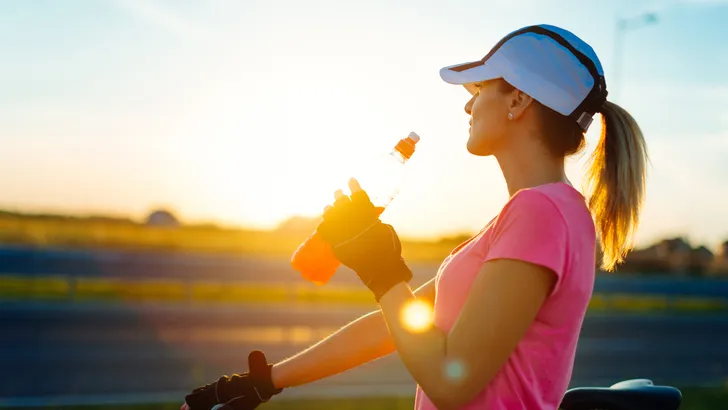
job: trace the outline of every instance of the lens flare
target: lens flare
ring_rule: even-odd
[[[404,326],[406,328],[412,332],[420,333],[429,329],[433,322],[434,315],[432,306],[428,303],[420,300],[416,300],[408,303],[402,310],[401,319]]]
[[[453,383],[459,383],[465,378],[466,374],[466,370],[465,366],[463,362],[457,359],[450,359],[446,361],[443,371],[446,379]]]

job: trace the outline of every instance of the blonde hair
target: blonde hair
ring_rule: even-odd
[[[646,144],[641,130],[634,118],[623,108],[614,103],[606,101],[600,111],[602,118],[602,130],[598,144],[591,157],[591,162],[586,178],[588,197],[588,205],[595,219],[596,228],[603,252],[601,268],[607,271],[612,271],[616,265],[623,261],[627,253],[634,245],[634,234],[638,225],[645,194],[645,178],[647,158]]]
[[[591,163],[586,176],[586,194],[589,208],[594,218],[598,237],[602,251],[601,269],[611,272],[634,246],[634,234],[639,222],[639,218],[645,194],[645,178],[647,159],[646,144],[641,130],[634,118],[624,109],[613,102],[605,101],[599,111],[602,118],[602,130],[598,144],[590,159]],[[585,133],[574,120],[534,101],[539,110],[542,137],[546,146],[552,155],[565,157],[580,151],[585,145]],[[500,92],[511,92],[515,87],[501,79]]]

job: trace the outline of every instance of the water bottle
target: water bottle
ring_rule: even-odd
[[[410,132],[408,137],[401,139],[388,154],[375,157],[353,176],[367,193],[375,206],[383,210],[396,196],[399,192],[404,174],[404,166],[414,153],[416,145],[420,138],[415,132]],[[298,248],[294,253],[291,260],[292,267],[301,273],[303,278],[317,285],[322,285],[328,282],[340,265],[332,250],[330,245],[323,240],[315,230]],[[341,191],[347,192],[346,183]]]

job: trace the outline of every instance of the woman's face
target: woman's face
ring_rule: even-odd
[[[471,154],[479,156],[491,156],[507,142],[507,132],[510,97],[509,93],[503,93],[497,80],[475,83],[475,93],[465,106],[466,113],[470,114],[470,124],[469,139],[467,143],[467,149]]]

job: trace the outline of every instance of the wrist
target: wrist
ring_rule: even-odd
[[[257,387],[257,392],[263,401],[267,401],[274,396],[282,392],[282,388],[276,387],[273,381],[272,370],[273,372],[273,365],[269,364],[266,369],[267,373],[266,377],[261,380],[260,381]]]
[[[271,366],[271,382],[275,390],[276,389],[281,389],[289,387],[286,381],[286,371],[284,363],[276,363]]]
[[[379,303],[383,311],[396,310],[400,310],[402,307],[416,298],[407,284],[402,282],[397,284],[390,289],[380,298]]]
[[[368,281],[367,285],[374,294],[376,301],[379,303],[382,297],[386,294],[393,288],[399,285],[407,286],[412,278],[412,272],[403,260],[399,259],[385,268],[371,276],[372,279]]]

